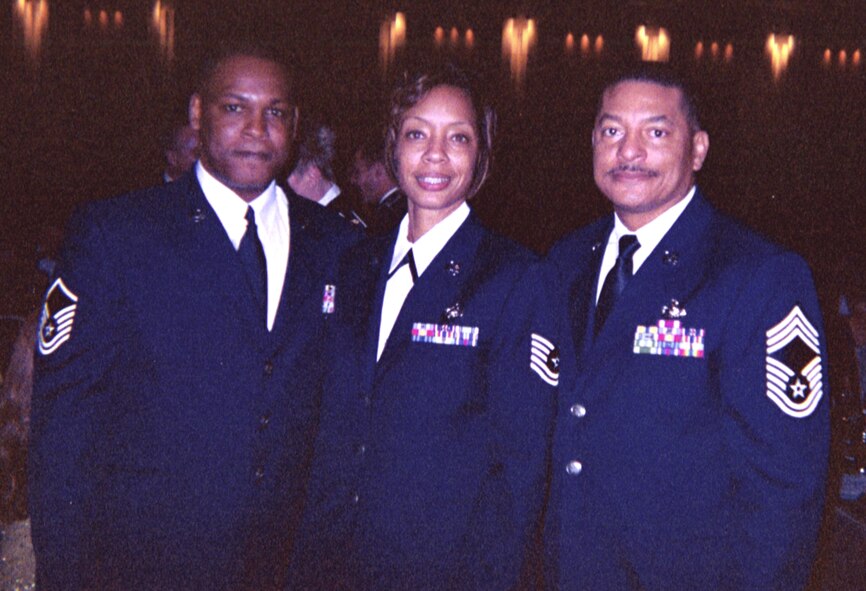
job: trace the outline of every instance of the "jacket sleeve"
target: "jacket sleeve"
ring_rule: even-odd
[[[496,497],[510,499],[510,507],[497,507],[504,514],[510,514],[513,528],[501,541],[512,540],[517,546],[510,549],[502,548],[503,556],[498,565],[503,584],[491,586],[502,589],[532,585],[526,581],[537,576],[537,544],[540,531],[559,377],[559,354],[548,304],[550,293],[546,288],[547,268],[539,263],[529,267],[502,305],[499,322],[500,338],[492,351],[488,367],[489,403],[493,410],[496,467],[502,470],[508,493]]]
[[[829,433],[828,390],[826,371],[826,345],[821,315],[810,272],[803,261],[791,253],[773,255],[746,272],[722,338],[718,380],[724,412],[725,440],[728,446],[729,468],[734,479],[731,495],[735,546],[732,550],[736,576],[740,577],[738,589],[802,589],[806,584],[813,558],[822,508],[827,465]]]
[[[30,508],[34,548],[37,556],[37,576],[40,589],[73,589],[87,587],[86,577],[95,567],[87,553],[92,544],[88,542],[89,514],[97,479],[94,464],[95,456],[100,453],[95,439],[112,426],[100,421],[100,412],[112,387],[112,372],[118,364],[118,350],[122,340],[122,322],[118,322],[120,301],[118,280],[110,265],[116,257],[109,246],[98,223],[83,211],[72,218],[57,271],[45,296],[37,338],[31,425],[31,449],[29,458]]]

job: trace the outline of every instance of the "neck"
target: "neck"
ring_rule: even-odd
[[[415,242],[459,207],[463,202],[462,200],[445,209],[427,209],[416,206],[410,200],[407,207],[408,215],[408,241]]]

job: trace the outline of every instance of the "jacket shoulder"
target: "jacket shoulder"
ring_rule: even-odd
[[[724,268],[731,267],[752,267],[763,266],[767,260],[785,260],[796,261],[800,264],[805,265],[805,261],[795,252],[773,241],[738,221],[720,212],[715,212],[708,229],[706,239],[711,241],[716,266]]]

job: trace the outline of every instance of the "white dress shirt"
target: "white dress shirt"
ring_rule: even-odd
[[[236,251],[246,230],[247,224],[245,217],[248,206],[253,207],[258,235],[264,249],[267,271],[267,329],[272,330],[282,292],[288,263],[290,239],[289,214],[287,197],[273,180],[263,193],[248,203],[214,177],[198,162],[196,166],[196,174],[200,185],[207,200],[215,212]]]
[[[336,183],[332,183],[331,186],[325,194],[318,200],[318,204],[322,206],[326,206],[335,199],[341,194],[341,189]]]
[[[402,262],[408,251],[412,250],[418,277],[422,275],[426,269],[469,216],[470,209],[465,202],[413,243],[408,240],[408,214],[404,216],[399,228],[392,258],[388,273],[394,273],[388,281],[384,294],[378,342],[377,360],[380,358],[406,297],[414,285],[409,265],[404,265],[394,272],[395,268]]]
[[[609,237],[603,257],[597,286],[596,299],[597,303],[606,277],[615,264],[619,249],[619,239],[623,236],[630,234],[636,235],[640,246],[632,255],[633,274],[636,274],[640,267],[667,233],[694,197],[696,186],[692,186],[686,197],[668,209],[651,221],[635,231],[629,230],[615,213],[614,228]]]

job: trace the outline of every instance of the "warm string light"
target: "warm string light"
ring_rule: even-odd
[[[860,49],[856,49],[850,54],[850,58],[847,50],[843,48],[838,51],[836,59],[838,67],[841,69],[845,69],[849,65],[853,68],[859,67],[861,60],[861,53]],[[822,63],[824,67],[830,67],[833,63],[833,52],[829,47],[823,52]]]
[[[771,60],[771,67],[775,79],[779,80],[782,73],[788,66],[790,56],[793,51],[795,41],[793,35],[783,36],[778,37],[774,34],[770,34],[767,41],[766,48]]]
[[[452,27],[448,34],[448,45],[452,50],[460,47],[461,43],[461,36],[458,27]],[[475,35],[472,29],[468,28],[463,35],[462,40],[463,47],[470,51],[474,47],[475,39]],[[445,44],[445,29],[438,25],[434,31],[434,43],[437,49],[441,49]]]
[[[397,51],[403,48],[406,42],[406,28],[405,15],[401,12],[396,12],[392,18],[390,17],[383,22],[380,28],[379,44],[380,50],[380,60],[383,76],[387,76],[389,70],[396,60]]]
[[[444,30],[442,26],[437,26],[434,32],[434,42],[437,48],[441,47],[444,41]]]
[[[22,31],[25,49],[30,57],[34,62],[38,61],[41,51],[43,40],[48,28],[49,9],[47,0],[16,0],[14,15]]]
[[[475,37],[472,28],[467,29],[464,36],[466,48],[471,50],[474,46]]]
[[[593,51],[596,55],[600,55],[603,49],[603,45],[604,43],[602,35],[597,35],[593,44],[589,35],[585,33],[580,36],[579,44],[581,56],[585,58],[589,57]],[[573,34],[569,32],[566,37],[565,42],[565,49],[566,53],[570,54],[574,52],[575,44],[575,39]]]
[[[175,11],[174,7],[167,3],[163,4],[162,0],[156,0],[153,9],[151,17],[151,28],[157,37],[161,53],[165,60],[170,63],[174,61],[175,41]]]
[[[101,30],[105,31],[112,29],[118,30],[123,28],[125,19],[122,11],[118,10],[111,11],[107,9],[101,9],[95,14],[89,7],[85,7],[83,13],[83,19],[85,27],[89,28],[96,22]]]
[[[526,74],[529,54],[535,45],[537,35],[534,19],[521,18],[507,19],[503,27],[502,44],[503,61],[509,62],[512,79],[518,89],[522,89]]]
[[[641,49],[641,56],[643,61],[656,62],[668,62],[670,53],[670,38],[666,29],[661,27],[654,29],[649,29],[642,24],[637,30],[635,39],[637,44]]]
[[[721,53],[724,62],[729,63],[733,60],[734,49],[733,44],[729,42],[725,44],[723,52],[721,49],[720,43],[716,41],[711,41],[709,49],[710,59],[713,61],[717,61]],[[703,41],[698,41],[695,45],[694,56],[696,61],[700,61],[704,57],[705,51],[705,45]]]

